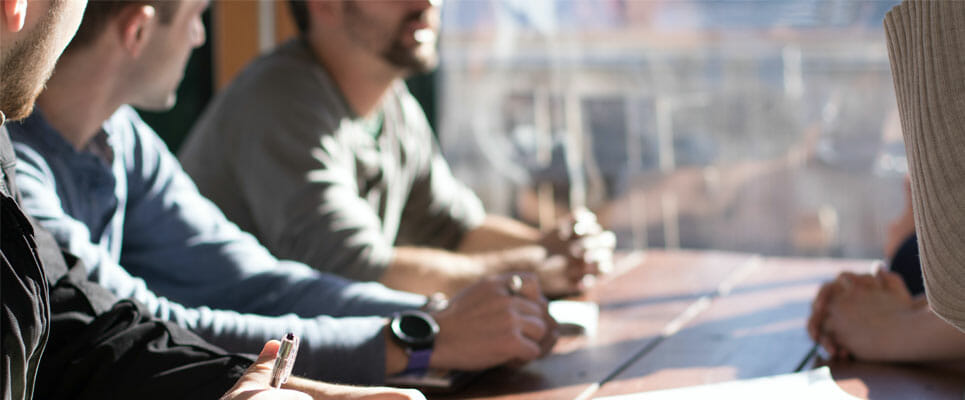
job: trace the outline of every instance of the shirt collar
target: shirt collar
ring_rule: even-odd
[[[73,157],[84,156],[92,156],[102,160],[109,165],[113,163],[114,152],[112,151],[110,139],[109,135],[102,125],[99,131],[95,137],[83,150],[77,151],[72,144],[65,139],[55,128],[51,126],[44,116],[40,109],[35,109],[29,117],[20,122],[26,131],[30,131],[32,135],[36,135],[45,146],[50,150],[57,153],[67,154]]]

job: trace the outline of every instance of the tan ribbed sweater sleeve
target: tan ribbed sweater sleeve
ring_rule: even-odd
[[[888,13],[884,21],[894,82],[911,174],[914,212],[928,300],[935,313],[961,330],[965,331],[965,1],[907,0]]]

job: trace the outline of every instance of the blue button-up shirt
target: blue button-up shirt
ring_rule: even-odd
[[[24,208],[55,236],[60,244],[82,259],[89,268],[90,278],[122,297],[142,301],[158,317],[172,321],[231,351],[257,352],[266,341],[293,331],[304,339],[296,371],[314,378],[359,383],[380,383],[384,378],[384,318],[362,316],[385,315],[403,309],[417,308],[426,301],[422,296],[394,291],[375,283],[355,283],[316,271],[301,263],[278,260],[255,240],[228,221],[217,207],[203,197],[155,132],[130,107],[122,107],[103,125],[100,134],[79,152],[46,122],[39,111],[22,122],[8,126],[18,158],[17,183],[22,192]]]

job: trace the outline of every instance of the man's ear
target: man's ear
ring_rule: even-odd
[[[0,0],[2,4],[3,21],[7,31],[12,32],[18,32],[22,30],[25,23],[27,7],[27,0]]]
[[[153,6],[145,5],[129,6],[119,14],[117,22],[122,46],[134,57],[138,57],[145,47],[156,25],[155,14],[155,10]]]

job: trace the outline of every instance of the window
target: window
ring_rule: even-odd
[[[438,97],[440,141],[456,175],[474,188],[492,212],[514,215],[544,226],[572,206],[587,205],[617,234],[622,248],[708,248],[785,255],[880,257],[888,222],[900,214],[904,203],[902,184],[906,168],[882,24],[884,14],[898,1],[823,0],[707,1],[685,0],[475,0],[444,3]]]

